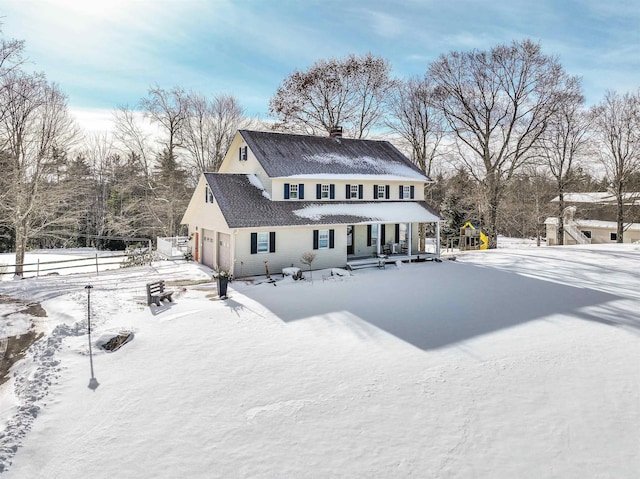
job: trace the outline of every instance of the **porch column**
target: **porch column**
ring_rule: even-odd
[[[378,223],[377,226],[377,242],[376,240],[377,246],[377,255],[379,256],[381,252],[381,223]]]
[[[437,257],[440,257],[440,221],[436,222],[436,229],[435,248],[435,253]]]
[[[408,221],[407,232],[407,239],[408,243],[407,246],[407,250],[409,257],[412,253],[412,223]]]

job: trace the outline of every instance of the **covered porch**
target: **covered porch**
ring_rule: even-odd
[[[425,239],[424,244],[420,248],[419,230],[420,224],[415,222],[402,222],[398,223],[376,222],[347,226],[347,260],[351,262],[373,258],[389,258],[393,261],[418,259],[418,257],[440,257],[440,223],[436,220],[433,224],[433,238]]]

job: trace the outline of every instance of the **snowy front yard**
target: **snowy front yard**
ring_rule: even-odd
[[[442,263],[422,263],[358,271],[348,277],[323,279],[323,272],[313,272],[314,283],[285,280],[274,284],[231,283],[228,301],[218,301],[213,283],[196,284],[209,278],[208,270],[192,264],[164,262],[150,267],[102,272],[98,277],[83,274],[1,282],[0,294],[41,302],[49,317],[36,322],[45,335],[12,370],[12,378],[0,387],[0,458],[9,478],[227,477],[488,477],[540,478],[597,477],[636,478],[640,472],[640,246],[616,245],[604,247],[522,248],[469,253]],[[144,283],[163,278],[177,291],[174,303],[158,308],[147,308]],[[90,370],[86,329],[86,284],[92,284],[93,362],[98,389],[89,389]],[[95,347],[98,340],[124,329],[134,332],[134,339],[112,354]],[[5,316],[13,335],[25,320],[22,315]]]

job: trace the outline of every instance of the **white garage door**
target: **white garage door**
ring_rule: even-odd
[[[218,264],[221,269],[229,270],[231,265],[230,256],[230,235],[228,234],[218,233]]]
[[[202,229],[202,262],[203,264],[212,268],[214,267],[214,260],[215,232],[211,230]]]

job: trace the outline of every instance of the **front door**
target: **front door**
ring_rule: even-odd
[[[347,254],[349,255],[353,255],[354,253],[354,246],[355,242],[354,237],[354,231],[355,229],[353,225],[348,225],[347,228]]]

